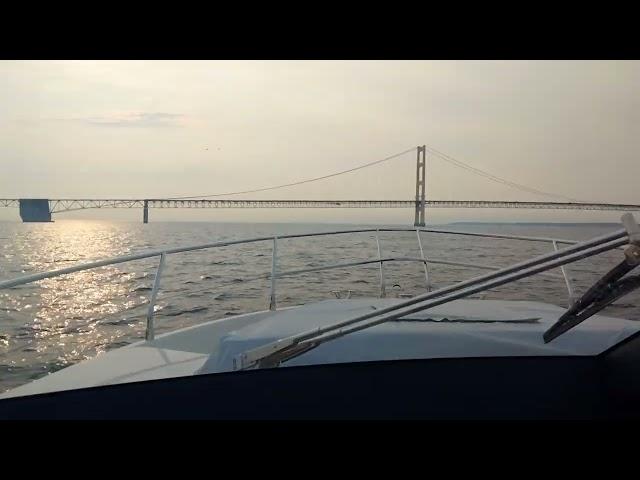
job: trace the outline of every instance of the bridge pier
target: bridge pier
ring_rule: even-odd
[[[422,147],[418,146],[417,149],[416,187],[415,214],[414,226],[419,227],[425,227],[425,205],[426,199],[425,195],[426,177],[426,147],[424,144]]]
[[[52,222],[51,214],[48,199],[19,199],[19,213],[23,222]]]
[[[143,224],[147,224],[148,222],[148,200],[144,200],[143,211]]]

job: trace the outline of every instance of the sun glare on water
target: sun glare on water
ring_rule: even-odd
[[[146,304],[148,295],[131,289],[131,281],[150,283],[142,261],[97,268],[43,280],[0,292],[0,315],[2,322],[18,332],[11,337],[7,334],[0,336],[4,352],[0,351],[2,368],[8,373],[42,363],[42,358],[56,356],[54,364],[48,363],[44,370],[31,372],[31,376],[36,377],[98,354],[115,345],[122,336],[131,334],[133,330],[143,332],[140,307],[135,313],[138,317],[134,320],[130,315],[131,308]],[[3,279],[63,268],[104,258],[128,254],[131,250],[132,235],[130,226],[91,221],[62,221],[50,224],[24,225],[14,247],[9,264],[20,268],[1,272]]]

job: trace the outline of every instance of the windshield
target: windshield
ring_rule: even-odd
[[[371,312],[345,310],[342,320],[399,321],[425,323],[426,315],[400,309],[480,286],[468,299],[528,301],[569,308],[621,260],[628,240],[575,262],[545,263],[547,268],[513,280],[503,269],[542,257],[551,262],[570,254],[577,243],[610,235],[625,228],[620,217],[626,213],[639,214],[637,145],[640,137],[632,127],[640,73],[639,62],[589,61],[62,61],[0,61],[0,154],[3,174],[0,178],[0,393],[136,342],[152,342],[170,332],[256,312],[275,312],[327,300],[390,299],[398,303],[373,306]],[[619,294],[586,298],[582,309],[568,312],[570,329],[586,319],[594,301],[608,316],[640,321],[640,298],[635,281],[614,285]],[[537,315],[450,315],[430,316],[431,323],[501,321],[526,324],[535,323]],[[319,343],[297,344],[285,357],[305,353]],[[200,346],[179,344],[187,352],[214,355]],[[309,332],[301,327],[278,340]],[[368,324],[352,323],[353,332]],[[484,284],[502,278],[510,281]]]

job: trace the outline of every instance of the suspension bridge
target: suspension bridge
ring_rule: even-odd
[[[149,208],[345,208],[413,208],[415,213],[414,226],[425,226],[425,209],[430,208],[504,208],[620,211],[640,211],[640,204],[597,203],[582,201],[542,191],[501,178],[471,166],[424,145],[358,167],[324,176],[281,185],[237,192],[207,195],[164,198],[100,199],[0,198],[0,207],[18,207],[23,222],[51,222],[53,214],[89,209],[114,208],[142,208],[143,223],[149,223]],[[416,168],[416,188],[414,200],[247,200],[215,199],[210,197],[224,197],[273,190],[321,180],[351,172],[397,158],[411,151],[415,151],[417,155]],[[553,202],[474,200],[426,200],[426,151],[455,165],[496,182],[533,194],[563,198],[565,202]]]

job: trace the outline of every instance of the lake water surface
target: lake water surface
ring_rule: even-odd
[[[145,316],[158,257],[89,270],[0,291],[0,391],[4,391],[108,350],[142,339],[145,331]],[[140,223],[67,220],[48,224],[29,224],[0,222],[0,280],[64,267],[112,256],[127,255],[147,250],[254,237],[368,227],[349,225],[193,223]],[[256,281],[251,278],[271,271],[272,241],[169,255],[165,266],[156,308],[156,334],[213,319],[268,308],[270,281],[264,275]],[[333,291],[352,290],[352,296],[378,296],[380,292],[379,265],[374,264],[298,275],[277,280],[278,307],[335,297]],[[487,239],[424,233],[420,235],[427,258],[503,266],[550,251],[550,244],[501,239]],[[280,240],[278,244],[278,268],[283,271],[376,258],[378,254],[374,232],[355,234]],[[578,240],[600,235],[619,227],[608,225],[487,225],[439,226],[447,229],[562,238]],[[488,292],[485,298],[533,300],[566,306],[567,294],[564,279],[538,275]],[[423,266],[419,263],[398,262],[384,265],[387,296],[424,293],[426,285]],[[622,258],[622,252],[616,251],[570,265],[568,271],[579,294]],[[415,232],[394,233],[380,232],[382,256],[420,257]],[[438,288],[481,274],[483,270],[432,264],[429,269],[433,286]],[[636,291],[607,309],[607,314],[640,321],[640,295]]]

